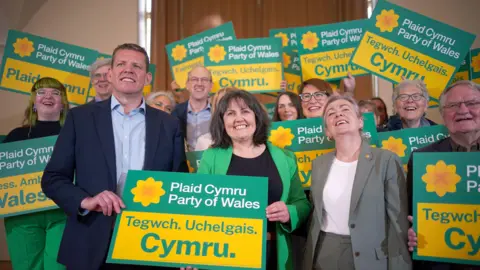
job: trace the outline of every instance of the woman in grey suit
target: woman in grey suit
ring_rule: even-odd
[[[395,154],[389,151],[370,147],[368,143],[362,140],[363,119],[356,103],[350,96],[331,96],[324,107],[324,121],[327,135],[336,141],[336,150],[317,158],[312,163],[312,176],[311,197],[314,208],[311,219],[311,226],[307,240],[304,264],[304,269],[339,270],[405,270],[411,269],[411,261],[407,245],[407,201],[406,184],[401,162]]]

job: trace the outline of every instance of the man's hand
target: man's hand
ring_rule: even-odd
[[[118,214],[121,212],[121,208],[125,208],[125,205],[120,197],[114,193],[106,190],[93,197],[88,197],[82,200],[80,207],[89,211],[103,212],[103,214],[107,216],[111,216],[113,211]]]

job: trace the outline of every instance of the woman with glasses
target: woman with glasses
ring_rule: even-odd
[[[333,90],[328,82],[320,79],[315,78],[304,81],[301,85],[299,90],[299,94],[301,101],[302,108],[305,118],[315,118],[323,116],[323,107],[325,103],[329,96],[333,94]]]
[[[61,209],[56,209],[9,217],[5,218],[4,222],[6,232],[8,248],[13,268],[17,270],[45,270],[65,269],[65,267],[57,262],[57,256],[66,220],[66,216]],[[32,86],[30,100],[27,108],[25,112],[24,125],[11,131],[4,140],[4,143],[26,140],[50,136],[58,135],[64,123],[69,107],[66,90],[63,84],[57,80],[52,78],[45,77],[40,79]]]
[[[426,118],[425,115],[428,108],[429,99],[429,95],[424,82],[420,80],[405,80],[396,86],[393,92],[392,99],[396,115],[393,115],[388,121],[387,126],[387,130],[390,131],[398,130],[408,128],[415,128],[436,125],[434,122]]]
[[[146,99],[146,103],[151,106],[157,109],[165,112],[169,114],[171,114],[174,109],[176,105],[174,97],[172,93],[171,92],[163,91],[156,91],[158,92],[153,92],[148,95]]]

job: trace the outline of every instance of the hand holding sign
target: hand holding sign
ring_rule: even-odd
[[[93,197],[89,197],[82,200],[80,207],[90,211],[103,212],[103,214],[107,216],[111,216],[113,209],[118,215],[121,211],[121,208],[125,208],[125,205],[119,196],[114,193],[106,190]]]
[[[278,221],[282,223],[286,223],[290,221],[290,215],[288,211],[288,209],[285,203],[281,201],[280,201],[273,203],[266,208],[266,212],[268,220],[272,222]]]
[[[415,246],[416,247],[417,245],[417,237],[415,232],[411,226],[408,231],[408,241],[409,251],[412,252],[413,252]],[[408,216],[408,219],[410,223],[413,223],[413,218],[412,216]]]

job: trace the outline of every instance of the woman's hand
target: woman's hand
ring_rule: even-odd
[[[187,268],[183,268],[183,267],[179,269],[182,270],[198,270],[198,268],[193,268],[189,266],[185,267]]]
[[[413,252],[415,246],[416,248],[418,240],[417,237],[416,233],[413,229],[413,227],[410,227],[408,231],[408,243],[409,251],[412,252]],[[412,216],[408,216],[408,221],[409,219],[410,223],[413,223],[413,218]]]
[[[350,72],[349,71],[347,77],[343,79],[344,85],[344,90],[345,94],[349,94],[352,96],[354,95],[354,91],[356,86],[356,82],[355,77],[354,78]]]
[[[280,201],[273,203],[266,208],[267,220],[273,222],[278,221],[282,223],[286,223],[290,221],[290,215],[288,211],[288,209],[285,203],[281,201]]]
[[[280,86],[281,89],[285,91],[287,90],[287,82],[288,81],[285,80],[281,81]]]

